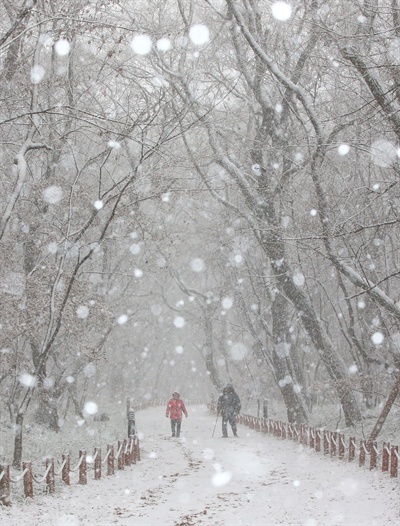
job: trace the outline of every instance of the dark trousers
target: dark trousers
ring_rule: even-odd
[[[222,433],[223,437],[227,437],[228,436],[227,427],[228,421],[230,425],[233,433],[235,437],[237,434],[236,415],[234,414],[225,414],[227,415],[222,415]]]
[[[180,437],[181,422],[181,419],[171,419],[171,426],[172,436]]]

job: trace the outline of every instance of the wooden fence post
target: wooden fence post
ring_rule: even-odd
[[[130,466],[130,438],[126,439],[128,440],[124,440],[125,459],[125,466]]]
[[[3,476],[0,480],[0,502],[5,506],[11,506],[10,491],[10,466],[8,465],[4,466],[0,465],[0,476]]]
[[[377,442],[373,442],[369,444],[370,448],[370,470],[375,469],[377,464],[377,454],[376,450],[377,446]]]
[[[124,451],[123,444],[121,444],[121,441],[118,441],[118,450],[117,469],[119,470],[123,470],[124,468]]]
[[[63,465],[62,472],[62,480],[64,484],[69,485],[70,485],[70,456],[69,454],[67,455],[62,455],[62,461]]]
[[[364,465],[365,464],[366,456],[365,446],[365,442],[364,440],[360,440],[360,446],[359,461],[359,465],[360,467]]]
[[[114,474],[114,446],[109,444],[107,446],[107,453],[110,449],[111,450],[107,459],[107,475],[111,475]]]
[[[96,480],[100,480],[101,478],[101,449],[99,448],[95,448],[94,451],[95,458],[94,467],[94,479]]]
[[[344,459],[345,454],[344,435],[339,433],[338,435],[339,445],[338,450],[339,448],[339,459]]]
[[[309,430],[310,435],[309,442],[309,447],[311,448],[315,448],[315,429],[312,427],[310,427]]]
[[[390,471],[390,476],[393,477],[398,477],[398,456],[397,458],[398,450],[398,446],[391,446]]]
[[[338,433],[336,432],[332,432],[331,437],[331,456],[336,456],[337,450],[337,445]]]
[[[51,494],[55,492],[55,478],[54,459],[52,458],[50,459],[46,459],[46,470],[50,467],[46,477],[46,483],[48,492]]]
[[[350,437],[349,442],[349,453],[348,460],[349,462],[354,461],[355,457],[355,437]]]
[[[79,468],[79,479],[78,483],[84,485],[88,484],[87,483],[87,468],[86,451],[81,450],[80,452],[79,450],[79,458],[81,461]]]
[[[139,461],[141,460],[140,453],[140,445],[138,437],[137,440],[137,460]]]
[[[386,472],[389,471],[389,467],[390,449],[390,443],[383,442],[382,459],[382,472]]]
[[[30,462],[23,462],[23,471],[27,470],[26,471],[23,478],[24,484],[24,493],[26,498],[33,498],[33,482],[32,463]]]
[[[320,452],[321,450],[321,438],[320,431],[317,429],[315,432],[315,450],[316,452]]]
[[[323,433],[323,450],[324,454],[328,454],[330,449],[329,444],[330,440],[329,431],[324,430]]]

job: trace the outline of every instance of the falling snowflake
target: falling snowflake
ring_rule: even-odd
[[[87,318],[89,314],[89,309],[87,306],[81,305],[83,306],[79,306],[76,310],[76,313],[78,318],[83,319]]]
[[[121,144],[117,141],[108,141],[107,145],[109,148],[117,150],[121,148]]]
[[[36,377],[30,374],[26,373],[20,376],[19,381],[24,387],[26,387],[30,388],[35,387],[36,383]]]
[[[185,319],[183,317],[179,316],[178,316],[174,319],[174,323],[175,327],[180,328],[182,328],[185,324]]]
[[[119,325],[123,325],[123,324],[127,323],[128,319],[128,316],[125,314],[118,316],[117,322]]]
[[[200,258],[194,258],[191,262],[190,264],[191,268],[194,272],[203,272],[205,269],[205,262]]]
[[[98,411],[98,406],[95,402],[89,401],[87,402],[86,402],[84,406],[84,410],[87,414],[92,415],[97,413]]]
[[[214,464],[214,468],[216,471],[212,478],[212,485],[215,487],[220,487],[225,485],[231,481],[232,477],[232,473],[229,471],[222,471],[221,467],[219,464]]]
[[[162,38],[158,40],[157,39],[156,45],[158,50],[161,51],[165,52],[171,49],[172,46],[171,41],[170,39],[166,38]]]
[[[299,271],[293,275],[293,281],[298,287],[302,287],[305,283],[305,278],[303,274]]]
[[[137,35],[132,39],[131,44],[132,49],[136,54],[141,55],[145,55],[151,52],[152,44],[151,38],[147,35]]]
[[[71,45],[69,41],[65,39],[61,39],[56,42],[54,47],[57,54],[57,55],[62,56],[66,56],[70,53],[71,47]]]
[[[380,332],[375,332],[371,337],[372,342],[376,345],[379,345],[383,343],[384,339],[384,335]]]
[[[350,146],[346,144],[343,144],[338,147],[338,151],[339,155],[344,156],[348,154],[350,150]]]
[[[233,299],[229,297],[225,297],[222,301],[222,307],[227,310],[231,308],[233,305]]]
[[[206,44],[209,40],[210,38],[209,31],[208,27],[203,24],[196,24],[190,28],[189,35],[190,40],[196,45],[200,46]]]
[[[238,361],[243,359],[246,355],[248,351],[247,347],[244,344],[240,343],[235,343],[230,347],[229,352],[230,355],[233,360]]]
[[[283,1],[276,1],[272,6],[272,14],[275,19],[281,21],[286,21],[290,18],[292,13],[292,9],[290,5],[287,3]]]
[[[47,245],[47,249],[49,253],[54,254],[56,254],[58,250],[58,246],[56,242],[52,242]]]
[[[135,255],[139,254],[140,250],[141,250],[141,246],[139,244],[135,243],[136,244],[132,244],[129,249],[130,252]]]
[[[43,80],[45,73],[45,69],[40,65],[34,65],[31,69],[30,75],[30,79],[32,84],[38,84]]]
[[[59,202],[62,198],[63,196],[63,192],[61,187],[57,186],[50,186],[43,191],[43,198],[47,203],[51,204],[55,204]]]
[[[94,206],[97,210],[101,210],[103,207],[104,206],[103,201],[99,200],[97,200],[96,202],[95,200]]]

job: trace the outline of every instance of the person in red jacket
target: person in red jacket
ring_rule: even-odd
[[[172,437],[180,437],[181,422],[182,418],[182,413],[184,413],[187,419],[188,415],[184,402],[180,398],[180,394],[176,391],[172,393],[172,399],[170,399],[167,405],[166,412],[166,418],[170,417],[171,425]]]

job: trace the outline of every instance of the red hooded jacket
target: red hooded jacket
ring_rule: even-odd
[[[166,414],[167,418],[169,415],[171,419],[180,420],[182,419],[182,412],[184,413],[187,418],[188,414],[184,403],[180,398],[173,398],[171,399],[170,399],[167,405]]]

